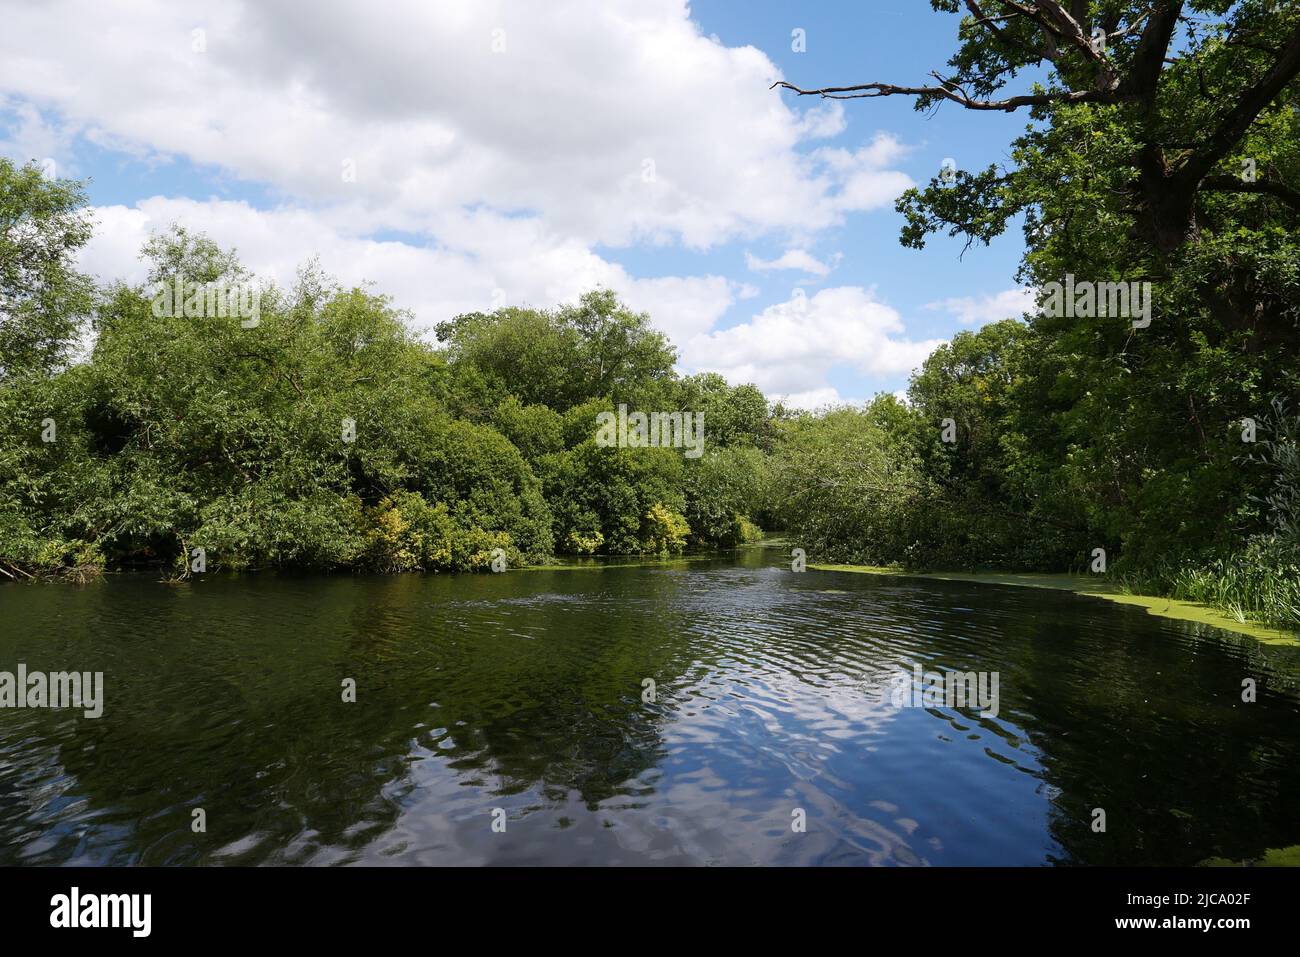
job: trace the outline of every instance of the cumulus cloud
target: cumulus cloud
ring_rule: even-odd
[[[950,298],[926,304],[925,309],[944,312],[956,318],[964,325],[981,325],[1009,318],[1018,318],[1024,313],[1033,309],[1035,296],[1032,289],[1019,287],[990,295],[971,297]]]
[[[805,111],[800,121],[799,128],[801,135],[811,138],[824,138],[836,135],[846,129],[846,124],[842,102],[837,100],[827,100]]]
[[[788,302],[720,333],[715,325],[735,302],[757,296],[756,287],[717,275],[639,277],[595,250],[671,242],[692,249],[777,237],[791,251],[754,269],[799,269],[822,278],[834,267],[805,252],[816,236],[854,212],[887,207],[912,181],[895,167],[907,148],[885,132],[856,149],[814,144],[845,130],[841,103],[803,104],[768,89],[781,73],[762,51],[701,34],[685,0],[553,0],[547,3],[322,3],[305,12],[286,0],[234,0],[217,6],[184,0],[145,0],[129,5],[63,0],[38,5],[0,0],[0,110],[14,120],[3,151],[70,158],[78,141],[169,174],[174,182],[210,181],[258,201],[161,195],[95,209],[100,225],[83,263],[104,278],[140,279],[139,248],[150,233],[177,221],[237,249],[256,274],[285,283],[312,255],[347,284],[369,280],[427,326],[453,314],[500,304],[556,305],[598,285],[614,289],[674,339],[689,364],[713,355],[738,377],[813,399],[829,387],[822,377],[836,363],[874,374],[906,367],[924,345],[905,339],[898,316],[859,290],[824,290],[798,318]],[[768,335],[795,346],[792,352],[763,344]],[[841,353],[847,341],[865,351]]]
[[[888,166],[902,158],[908,149],[893,136],[885,133],[878,133],[870,143],[856,150],[826,147],[814,151],[813,158],[833,173],[836,180],[836,202],[841,210],[871,210],[890,205],[904,190],[916,184],[902,172],[888,170]]]
[[[747,268],[752,271],[791,270],[800,270],[810,275],[825,277],[831,270],[831,266],[820,261],[804,250],[790,249],[774,260],[763,260],[747,252],[746,257]]]
[[[75,170],[66,163],[61,170],[55,157],[69,157],[74,135],[65,123],[61,126],[54,123],[32,104],[18,99],[0,96],[0,114],[8,114],[12,117],[7,134],[0,141],[0,155],[14,156],[44,164],[55,160],[55,167],[51,172],[56,176],[75,175]]]
[[[380,4],[321,4],[305,17],[300,6],[284,2],[205,4],[154,1],[125,6],[66,0],[55,5],[4,4],[0,49],[0,90],[49,110],[84,132],[210,165],[304,201],[350,208],[371,229],[427,230],[448,209],[485,207],[541,217],[549,228],[589,245],[673,240],[695,248],[778,229],[815,230],[840,222],[845,212],[885,203],[908,183],[905,175],[885,168],[898,151],[882,140],[863,149],[798,152],[800,141],[842,130],[842,111],[824,106],[795,109],[767,87],[780,74],[766,55],[752,47],[728,47],[700,33],[684,0],[557,0],[547,3],[432,4],[421,0]]]
[[[833,370],[848,369],[866,377],[892,377],[915,370],[943,339],[916,341],[906,338],[904,322],[896,310],[876,299],[872,291],[857,286],[826,288],[809,297],[799,291],[787,301],[770,306],[747,322],[693,338],[687,345],[684,359],[694,368],[721,373],[732,381],[752,381],[768,394],[790,396],[789,403],[809,407],[841,400],[828,379]]]
[[[786,407],[791,409],[812,411],[848,405],[861,405],[864,400],[860,398],[843,397],[835,387],[823,387],[811,390],[771,396],[773,401],[779,401]]]
[[[371,281],[399,307],[412,311],[417,327],[427,328],[456,314],[503,305],[547,306],[575,301],[582,292],[599,287],[614,288],[633,309],[649,312],[658,327],[678,343],[709,330],[743,290],[722,276],[637,278],[576,242],[546,233],[535,220],[517,220],[480,211],[458,231],[465,241],[459,249],[377,240],[353,233],[331,215],[295,208],[260,211],[243,202],[155,197],[131,206],[96,207],[97,228],[81,259],[82,268],[104,280],[142,281],[147,270],[138,253],[150,234],[176,222],[206,234],[226,248],[235,248],[244,264],[259,277],[285,286],[292,282],[299,266],[316,256],[324,269],[349,286]]]

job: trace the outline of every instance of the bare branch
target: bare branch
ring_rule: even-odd
[[[832,99],[874,98],[896,95],[925,96],[941,96],[971,110],[1011,112],[1022,107],[1047,105],[1054,103],[1080,103],[1085,102],[1114,103],[1122,99],[1115,92],[1098,90],[1062,91],[1020,95],[998,100],[979,100],[971,98],[953,86],[929,86],[917,87],[880,83],[871,83],[845,87],[829,87],[814,89],[803,89],[785,81],[778,81],[769,88],[782,87],[803,96],[814,95]]]

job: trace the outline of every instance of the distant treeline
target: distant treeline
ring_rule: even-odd
[[[199,554],[207,571],[267,568],[486,571],[495,553],[512,567],[572,554],[660,554],[737,545],[778,529],[816,561],[904,564],[909,567],[1085,570],[1097,547],[1107,550],[1111,570],[1167,591],[1219,588],[1196,596],[1264,618],[1294,622],[1297,575],[1295,418],[1279,398],[1296,392],[1294,303],[1268,300],[1279,320],[1265,338],[1204,306],[1192,288],[1214,263],[1188,264],[1181,295],[1157,298],[1156,320],[1141,332],[1114,318],[1006,320],[955,336],[916,371],[905,402],[884,394],[862,407],[799,412],[713,374],[679,376],[671,343],[606,290],[557,309],[508,308],[459,316],[436,326],[436,343],[421,340],[384,295],[336,286],[315,267],[304,268],[292,290],[259,285],[256,312],[154,307],[155,288],[233,288],[251,281],[232,254],[178,227],[149,241],[147,283],[98,288],[73,268],[74,255],[90,236],[82,188],[0,160],[0,569],[12,579],[158,564],[183,577]],[[702,455],[666,442],[641,448],[628,412],[700,415]],[[1299,270],[1293,236],[1274,232],[1233,268]],[[617,442],[599,441],[604,412],[621,416]],[[1255,442],[1244,441],[1245,419],[1254,419]]]

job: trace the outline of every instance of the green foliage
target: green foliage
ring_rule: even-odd
[[[780,524],[819,561],[852,562],[879,564],[897,560],[907,554],[912,543],[910,528],[915,517],[923,514],[930,487],[916,452],[899,453],[900,449],[868,412],[843,407],[818,416],[804,416],[782,424],[779,440],[779,453],[773,461],[773,495]]]
[[[1067,567],[1090,537],[1087,515],[1079,508],[1076,487],[1055,469],[1065,450],[1050,431],[1059,409],[1043,391],[1036,364],[1040,338],[1022,323],[1008,319],[971,332],[962,332],[933,352],[913,378],[908,392],[915,418],[910,423],[893,412],[894,429],[914,441],[930,484],[926,521],[913,523],[914,540],[906,560],[915,566],[939,568],[988,567],[1030,569]],[[942,424],[950,419],[956,441],[942,442]]]
[[[506,532],[487,532],[479,528],[458,525],[447,505],[441,502],[431,505],[417,492],[397,491],[366,511],[366,521],[364,563],[380,572],[425,571],[487,571],[491,564],[493,550],[499,548],[505,552],[508,563],[518,563],[522,557]]]
[[[634,554],[647,550],[642,524],[645,514],[658,502],[679,513],[686,507],[682,489],[683,457],[677,449],[600,448],[590,437],[569,450],[546,457],[539,466],[546,497],[552,508],[556,541],[564,542],[602,540],[604,551],[613,554]]]
[[[507,307],[490,314],[469,313],[438,325],[437,334],[455,365],[473,367],[489,394],[515,396],[522,405],[544,405],[561,413],[592,398],[634,402],[656,396],[659,387],[671,381],[675,351],[662,334],[652,329],[647,315],[634,313],[622,306],[613,292],[602,290],[585,294],[577,305],[553,311]]]
[[[563,450],[565,446],[565,417],[545,405],[523,405],[515,395],[507,395],[492,413],[492,425],[515,445],[530,464],[535,464],[542,456]]]
[[[750,445],[770,448],[772,435],[766,398],[750,383],[732,387],[718,373],[705,373],[677,380],[667,398],[667,407],[695,412],[702,415],[709,444],[715,447]]]
[[[91,236],[90,220],[85,206],[86,198],[80,185],[66,180],[48,180],[34,162],[18,168],[11,161],[0,156],[0,383],[22,375],[46,373],[64,365],[93,300],[90,280],[73,269],[74,258]]]
[[[817,561],[1077,571],[1098,546],[1127,580],[1266,620],[1296,624],[1298,455],[1300,384],[1300,201],[1300,88],[1278,52],[1296,42],[1300,9],[1258,0],[1189,0],[1191,16],[1169,21],[1172,4],[1074,3],[1067,13],[1111,34],[1104,58],[1042,21],[1041,7],[984,0],[982,21],[955,0],[932,0],[935,9],[963,15],[945,89],[916,97],[921,110],[951,99],[1003,97],[1015,76],[1035,76],[1029,126],[1010,146],[1010,163],[936,180],[901,197],[902,243],[919,248],[935,231],[987,243],[1019,219],[1028,244],[1019,279],[1036,287],[1064,280],[1152,283],[1151,324],[1135,329],[1128,316],[1064,316],[1044,308],[954,336],[914,373],[905,402],[884,394],[864,406],[807,414],[770,406],[758,389],[708,373],[678,378],[672,344],[606,289],[556,309],[504,308],[440,322],[437,349],[421,342],[382,294],[338,287],[309,265],[291,290],[263,287],[257,328],[230,317],[154,316],[149,287],[93,290],[70,266],[89,234],[81,188],[0,162],[0,569],[10,577],[143,563],[182,566],[191,548],[205,548],[210,568],[297,567],[396,571],[483,570],[500,547],[514,564],[545,561],[557,550],[580,554],[668,554],[753,541],[759,525],[782,528]],[[634,410],[694,412],[703,418],[704,455],[687,460],[680,449],[599,447],[596,417],[624,403]],[[248,282],[234,253],[176,227],[146,245],[150,282]],[[89,361],[68,364],[82,318],[93,314],[96,337]],[[1260,421],[1261,442],[1242,443],[1244,418]],[[1167,56],[1152,56],[1164,27],[1177,37]],[[1242,161],[1255,160],[1259,182],[1241,180]],[[943,420],[953,420],[956,442],[942,441]],[[45,422],[57,424],[58,441],[42,440]]]
[[[1300,549],[1294,540],[1259,535],[1246,545],[1227,554],[1177,562],[1164,559],[1118,576],[1131,591],[1153,593],[1205,604],[1223,610],[1240,621],[1252,620],[1300,631]]]
[[[683,479],[686,499],[685,516],[692,530],[694,541],[705,546],[733,546],[755,540],[757,527],[749,518],[766,513],[771,480],[768,457],[751,445],[710,450],[685,468]]]
[[[568,551],[581,555],[591,555],[599,551],[604,543],[604,535],[599,531],[593,531],[588,534],[584,534],[576,530],[571,530],[566,540]]]
[[[1150,325],[1135,329],[1127,316],[1066,316],[1035,309],[1027,325],[998,323],[939,348],[913,380],[909,396],[925,427],[919,435],[894,411],[887,432],[910,437],[932,487],[922,499],[929,518],[914,527],[912,548],[894,559],[938,566],[1080,568],[1090,547],[1105,546],[1120,574],[1153,587],[1270,620],[1294,624],[1294,541],[1286,516],[1294,516],[1294,473],[1281,446],[1243,455],[1242,422],[1300,398],[1295,361],[1300,344],[1300,112],[1294,48],[1300,40],[1300,7],[1263,1],[1062,5],[1060,16],[1079,18],[1084,38],[1098,25],[1109,35],[1104,56],[1063,34],[1042,7],[986,0],[982,19],[964,15],[943,87],[915,98],[919,110],[951,100],[1006,98],[1014,79],[1033,71],[1032,97],[1003,107],[1030,106],[1031,124],[1011,145],[1011,164],[936,179],[901,196],[902,244],[919,248],[933,232],[986,244],[1022,216],[1027,250],[1020,277],[1034,287],[1074,277],[1088,282],[1151,282],[1153,305]],[[935,442],[941,417],[957,420],[958,442],[946,448]],[[932,0],[936,11],[967,14],[956,0]]]
[[[510,565],[547,561],[558,548],[584,554],[674,553],[691,539],[684,511],[695,494],[718,513],[711,533],[693,540],[702,545],[729,544],[751,536],[764,457],[754,446],[765,430],[766,404],[757,390],[708,377],[685,388],[714,416],[728,445],[687,488],[696,464],[676,449],[599,448],[594,441],[596,415],[622,401],[642,401],[651,409],[679,398],[667,341],[605,291],[555,311],[513,310],[460,318],[444,327],[445,351],[423,345],[384,296],[362,289],[343,289],[308,264],[291,290],[261,287],[257,322],[249,327],[236,315],[195,315],[155,308],[155,283],[249,283],[235,254],[176,226],[147,243],[148,282],[140,288],[117,284],[100,292],[94,313],[95,343],[88,361],[62,369],[54,346],[4,380],[0,398],[0,568],[11,578],[51,571],[148,564],[187,572],[191,551],[202,548],[209,570],[273,568],[484,571],[499,547]],[[17,203],[67,203],[72,221],[81,196],[70,187],[54,195],[28,175]],[[46,421],[57,424],[57,441],[41,439]]]
[[[1266,482],[1263,493],[1254,500],[1265,507],[1265,516],[1272,532],[1278,539],[1300,546],[1300,416],[1290,411],[1284,400],[1274,400],[1270,412],[1259,425],[1257,437],[1259,453],[1247,456],[1247,460],[1262,467]]]
[[[101,553],[112,564],[181,564],[191,548],[204,548],[210,569],[282,566],[327,569],[367,566],[464,570],[486,568],[492,547],[504,547],[514,563],[545,558],[552,552],[551,519],[538,480],[516,447],[489,425],[451,419],[438,397],[446,393],[446,358],[414,338],[385,298],[360,289],[342,290],[309,266],[291,292],[264,289],[256,328],[243,328],[239,317],[155,316],[148,288],[112,287],[102,295],[96,317],[97,336],[90,361],[61,373],[8,383],[0,393],[0,472],[5,480],[0,499],[0,557],[21,568],[38,567],[54,550],[33,550],[35,538],[61,543],[65,564]],[[235,257],[179,228],[150,242],[151,281],[244,281]],[[41,421],[57,421],[58,440],[41,442]]]
[[[645,514],[642,529],[642,551],[663,555],[678,553],[684,550],[687,538],[691,530],[685,518],[676,510],[662,503],[656,502]]]

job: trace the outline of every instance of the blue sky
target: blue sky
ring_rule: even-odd
[[[893,197],[909,183],[925,183],[949,156],[965,169],[1004,161],[1026,117],[942,108],[935,114],[917,114],[906,98],[858,100],[836,105],[765,89],[777,76],[806,87],[872,81],[919,83],[953,51],[957,18],[932,12],[925,0],[797,3],[780,0],[682,0],[495,2],[468,5],[322,4],[307,21],[289,4],[98,3],[62,0],[42,6],[0,3],[0,153],[15,159],[52,160],[59,175],[86,179],[99,227],[83,265],[103,278],[141,279],[138,249],[150,232],[177,221],[233,246],[261,278],[284,283],[313,254],[345,283],[372,281],[425,328],[459,311],[503,304],[555,305],[595,285],[610,285],[674,337],[684,372],[712,369],[808,407],[898,390],[928,350],[954,333],[1023,309],[1013,278],[1023,247],[1015,229],[987,249],[936,236],[923,252],[901,248]],[[805,52],[791,49],[795,29],[804,30]]]
[[[942,68],[955,50],[957,17],[934,13],[927,0],[822,0],[815,4],[767,0],[707,0],[690,6],[704,34],[715,34],[727,45],[752,45],[766,52],[789,82],[808,88],[876,81],[924,84],[929,70]],[[905,314],[909,331],[920,337],[948,337],[971,323],[953,322],[952,310],[926,309],[927,304],[950,299],[984,299],[1014,287],[1014,275],[1025,247],[1017,224],[988,248],[943,236],[932,237],[924,250],[905,249],[898,241],[902,218],[891,207],[851,217],[843,227],[826,233],[813,251],[828,255],[841,250],[845,258],[831,281],[876,286],[881,297]],[[975,113],[949,105],[922,114],[913,109],[911,98],[891,97],[845,102],[847,128],[836,141],[856,146],[881,131],[893,134],[913,150],[899,166],[918,183],[925,183],[946,158],[953,158],[961,168],[981,169],[992,163],[1010,163],[1010,143],[1023,131],[1028,120],[1023,114]],[[789,290],[776,277],[760,281],[762,305],[788,297]],[[749,247],[766,260],[778,255],[780,242],[775,239]],[[805,52],[792,52],[791,31],[797,27],[805,30]],[[905,383],[905,377],[886,384],[889,391]]]

